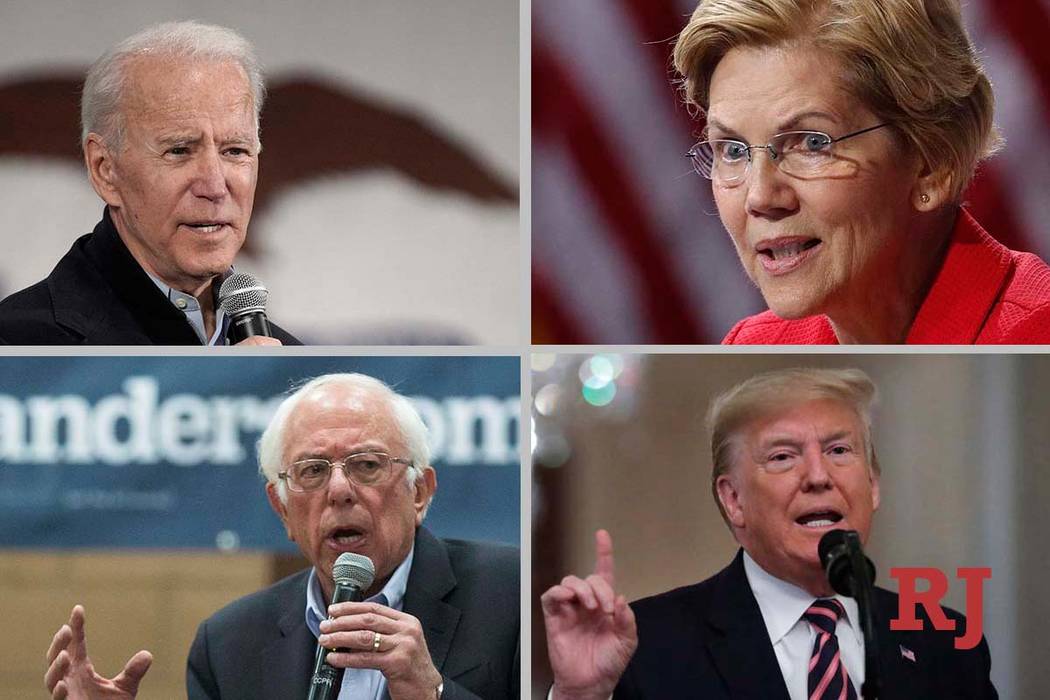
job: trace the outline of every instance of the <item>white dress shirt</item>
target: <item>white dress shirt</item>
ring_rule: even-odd
[[[759,607],[791,700],[808,700],[807,684],[809,663],[817,634],[812,626],[801,617],[817,598],[792,584],[776,578],[764,570],[745,552],[743,556],[745,573]],[[840,649],[842,661],[859,698],[864,676],[864,641],[859,625],[858,605],[854,599],[837,595],[833,598],[843,604],[846,614],[836,625],[836,635]]]

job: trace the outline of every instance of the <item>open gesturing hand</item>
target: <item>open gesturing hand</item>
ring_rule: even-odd
[[[45,684],[53,700],[132,700],[136,696],[140,682],[152,663],[152,654],[145,650],[137,652],[127,663],[121,673],[112,679],[105,679],[96,672],[87,652],[84,608],[77,604],[73,609],[68,623],[63,625],[55,634],[46,655],[48,666],[44,679]]]

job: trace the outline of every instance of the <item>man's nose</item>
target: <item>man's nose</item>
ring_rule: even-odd
[[[329,481],[327,488],[328,498],[330,502],[349,502],[355,499],[356,495],[356,488],[353,482],[349,478],[345,470],[338,466],[333,466]]]
[[[807,450],[803,457],[803,470],[802,474],[803,484],[803,490],[824,489],[831,485],[830,467],[821,449]]]
[[[213,200],[220,199],[228,193],[225,173],[220,155],[217,150],[209,149],[203,149],[199,156],[196,164],[197,170],[190,190],[195,196]]]
[[[745,204],[749,215],[773,219],[779,219],[796,211],[798,207],[797,193],[791,185],[790,178],[780,171],[778,159],[773,158],[769,148],[755,148],[751,153],[751,161],[745,185],[748,189]]]

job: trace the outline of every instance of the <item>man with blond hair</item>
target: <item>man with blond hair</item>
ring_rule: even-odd
[[[871,437],[871,411],[876,387],[860,370],[793,369],[757,375],[714,399],[709,416],[713,462],[712,487],[716,502],[740,549],[730,565],[707,580],[631,603],[616,593],[612,543],[607,531],[596,535],[596,568],[588,578],[568,576],[541,596],[554,681],[553,699],[674,698],[793,700],[852,700],[859,698],[865,678],[865,647],[856,600],[834,593],[818,557],[818,543],[829,530],[854,530],[865,543],[880,501],[880,474]],[[876,587],[874,617],[878,640],[883,698],[997,698],[990,680],[990,655],[984,639],[971,650],[954,650],[952,635],[933,632],[923,611],[925,631],[892,631],[888,622],[898,607],[897,594]],[[964,618],[954,611],[944,611],[957,623]]]

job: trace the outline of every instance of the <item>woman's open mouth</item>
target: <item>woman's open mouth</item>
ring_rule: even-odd
[[[818,253],[822,245],[822,241],[817,238],[794,237],[767,240],[760,242],[756,247],[758,259],[764,270],[771,276],[779,276],[793,271]]]

